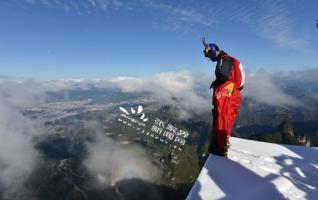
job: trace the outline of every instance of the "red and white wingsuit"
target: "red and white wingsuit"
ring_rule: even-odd
[[[210,145],[213,145],[208,149],[213,153],[222,154],[226,154],[227,152],[229,141],[234,123],[237,116],[241,101],[241,94],[240,92],[243,87],[245,80],[245,74],[242,66],[239,60],[227,54],[222,50],[217,57],[217,65],[215,71],[216,76],[216,80],[212,83],[213,91],[212,110],[213,120],[211,132],[210,137]]]

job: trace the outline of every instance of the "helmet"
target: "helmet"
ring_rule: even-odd
[[[213,43],[209,43],[211,44],[207,44],[204,50],[204,52],[205,56],[209,58],[213,61],[216,61],[217,57],[216,55],[216,51],[219,51],[219,47],[215,44]]]

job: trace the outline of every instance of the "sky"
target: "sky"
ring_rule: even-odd
[[[170,0],[133,0],[129,1],[119,0],[1,0],[0,5],[0,76],[47,79],[68,78],[107,78],[122,76],[144,77],[163,72],[186,70],[213,74],[215,65],[209,61],[203,56],[201,38],[205,37],[208,41],[217,43],[221,49],[238,58],[246,69],[253,71],[264,69],[270,72],[318,68],[318,30],[316,26],[318,1],[312,0],[270,0],[260,1],[254,0],[236,1]]]

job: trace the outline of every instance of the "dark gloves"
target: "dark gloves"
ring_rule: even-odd
[[[215,81],[213,81],[210,86],[210,89],[214,88],[216,84]]]

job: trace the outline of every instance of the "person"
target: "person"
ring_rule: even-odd
[[[240,92],[243,88],[245,80],[245,74],[242,66],[239,60],[229,55],[218,47],[215,43],[205,44],[204,53],[205,57],[209,58],[213,62],[217,62],[215,69],[215,75],[216,79],[211,84],[210,88],[213,88],[213,92],[212,103],[213,107],[211,111],[213,117],[212,126],[209,138],[209,142],[208,153],[223,156],[227,156],[229,145],[229,139],[231,135],[233,126],[238,113],[241,101],[241,92]]]

